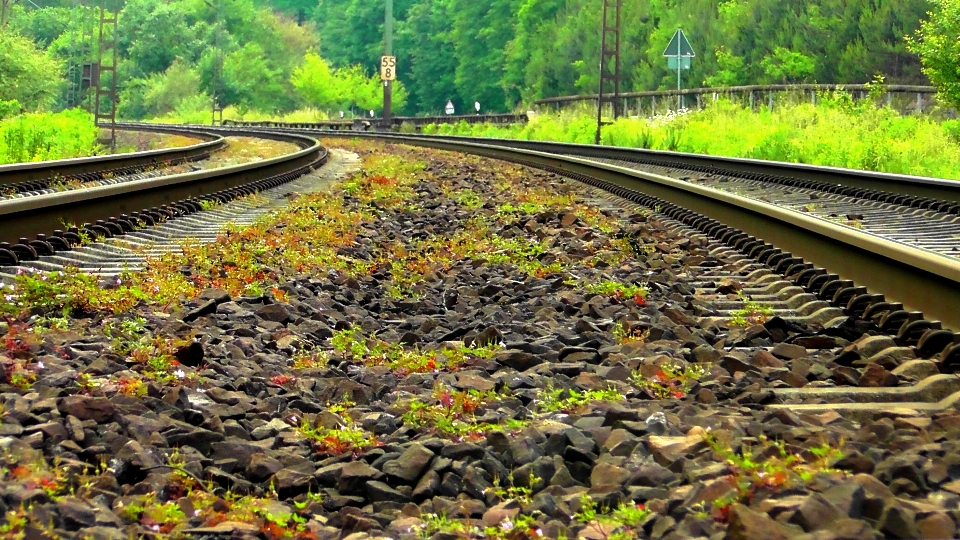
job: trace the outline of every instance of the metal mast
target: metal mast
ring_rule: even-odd
[[[393,0],[386,0],[385,10],[384,39],[384,56],[390,57],[393,56],[392,49],[393,5]],[[385,125],[389,127],[392,116],[392,81],[388,79],[383,81],[384,100],[383,101],[383,120]]]
[[[597,101],[597,128],[595,140],[595,144],[600,144],[601,133],[603,104],[607,102],[612,103],[613,118],[617,119],[620,115],[620,106],[619,91],[621,74],[620,55],[620,37],[622,0],[603,0],[602,19],[600,73],[599,71],[599,87]],[[613,92],[604,95],[605,88],[609,88]]]
[[[221,125],[223,120],[223,105],[221,101],[222,74],[224,61],[224,56],[222,44],[222,0],[216,0],[215,13],[215,19],[216,25],[214,38],[215,42],[216,54],[214,61],[212,87],[212,125]]]
[[[117,101],[116,97],[117,75],[116,71],[118,51],[117,52],[119,6],[108,10],[104,2],[100,7],[100,11],[98,63],[99,68],[95,83],[96,89],[94,113],[96,123],[101,126],[101,121],[107,121],[110,132],[109,142],[112,150],[115,150],[116,142],[116,117]],[[103,72],[110,72],[110,80],[108,85],[104,83]],[[107,63],[104,62],[105,52],[110,51]]]

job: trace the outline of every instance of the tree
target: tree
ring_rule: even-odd
[[[712,75],[707,77],[703,84],[710,87],[729,87],[744,84],[745,80],[743,75],[744,67],[744,59],[728,52],[722,47],[715,51],[718,65],[720,69]]]
[[[784,83],[803,82],[815,72],[815,64],[813,59],[799,52],[792,51],[782,47],[776,47],[773,54],[764,58],[761,64],[765,74],[771,82],[775,81]]]
[[[201,82],[199,73],[184,60],[177,58],[164,73],[156,73],[145,79],[131,80],[121,93],[119,115],[124,118],[149,118],[161,116],[174,112],[186,102],[194,100],[201,95],[207,105],[211,101],[200,89]]]
[[[928,13],[929,19],[923,21],[915,36],[909,40],[910,49],[920,56],[923,71],[937,89],[942,101],[960,109],[960,0],[933,0],[936,9]]]
[[[121,14],[120,35],[118,39],[120,52],[126,62],[136,67],[130,71],[134,76],[142,77],[167,70],[177,57],[195,61],[196,52],[202,48],[192,28],[188,25],[186,12],[179,3],[159,0],[128,0]]]
[[[245,109],[254,109],[266,112],[276,112],[284,107],[289,98],[284,92],[280,71],[273,68],[265,58],[264,50],[258,43],[248,43],[241,48],[227,55],[224,62],[223,73],[223,83],[224,103],[237,105]]]
[[[448,11],[451,0],[428,0],[412,7],[406,20],[398,23],[395,43],[398,56],[400,77],[409,82],[411,97],[411,107],[418,112],[436,112],[442,109],[447,100],[454,99],[458,108],[463,103],[458,100],[454,78],[457,62],[452,53],[453,43],[450,35]],[[394,110],[398,110],[394,103]]]
[[[469,104],[477,100],[491,110],[502,110],[506,107],[512,108],[513,103],[508,103],[500,81],[503,74],[505,56],[504,51],[513,34],[512,23],[515,13],[512,0],[452,0],[449,12],[452,26],[453,50],[457,60],[454,80],[460,97]]]
[[[302,65],[296,68],[291,78],[292,85],[300,97],[311,105],[323,108],[327,108],[342,101],[339,95],[340,90],[327,61],[314,53],[309,53],[304,58]]]
[[[36,46],[30,39],[0,29],[0,101],[17,101],[23,109],[31,111],[46,108],[53,104],[63,82],[57,75],[61,73],[61,65]]]
[[[327,110],[337,109],[342,110],[356,107],[365,112],[369,110],[381,111],[383,107],[383,87],[378,74],[368,77],[361,66],[355,65],[333,71],[327,62],[318,55],[312,53],[305,56],[302,65],[295,70],[291,82],[301,98],[311,105]],[[407,91],[398,79],[393,86],[393,103],[396,109],[402,109],[407,99]]]

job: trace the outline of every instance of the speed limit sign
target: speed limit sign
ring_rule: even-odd
[[[386,81],[391,81],[396,80],[396,56],[382,56],[380,68],[381,80]]]

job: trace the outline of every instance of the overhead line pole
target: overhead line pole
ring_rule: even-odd
[[[682,62],[681,53],[681,41],[679,38],[677,41],[677,83],[678,97],[677,95],[678,103],[678,112],[682,107],[682,95],[678,93],[681,89],[681,66]]]
[[[622,4],[622,0],[603,0],[601,35],[601,45],[599,83],[597,102],[597,127],[595,139],[595,144],[600,144],[601,138],[602,116],[603,103],[609,100],[612,104],[612,110],[614,121],[619,117],[620,53],[620,16]],[[612,98],[604,98],[604,82],[609,80],[612,84]],[[609,24],[609,13],[613,12],[613,22]],[[613,73],[608,72],[611,63],[613,67]],[[611,40],[614,48],[609,48]]]
[[[385,10],[384,39],[384,56],[393,56],[392,49],[393,13],[393,0],[386,0]],[[392,80],[383,80],[383,121],[389,128],[392,117]]]

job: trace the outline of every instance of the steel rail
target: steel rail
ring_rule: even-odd
[[[640,164],[657,165],[713,174],[730,174],[746,178],[771,177],[828,183],[853,188],[887,192],[940,201],[960,202],[960,181],[936,178],[793,163],[632,148],[507,139],[451,136],[421,136],[425,139],[451,141],[525,149],[557,154],[622,160]]]
[[[0,186],[57,178],[66,178],[95,173],[99,174],[124,169],[155,167],[166,163],[188,161],[202,158],[225,147],[226,143],[221,137],[202,131],[193,130],[188,133],[195,138],[200,138],[204,142],[182,147],[128,153],[14,164],[0,165]],[[184,130],[178,131],[167,127],[152,126],[139,129],[143,131],[183,134]]]
[[[202,200],[224,201],[288,181],[326,162],[327,152],[314,138],[303,135],[286,133],[265,133],[239,129],[230,134],[273,139],[296,143],[302,149],[291,154],[239,165],[81,189],[45,195],[0,201],[0,264],[33,259],[37,256],[70,249],[83,230],[94,236],[111,236],[172,217],[198,211]],[[210,133],[201,127],[146,126],[138,124],[120,124],[125,129],[165,130],[182,134]],[[26,240],[38,234],[37,240]],[[67,224],[75,224],[71,230]]]
[[[630,168],[594,161],[590,157],[615,157],[634,150],[541,142],[388,134],[332,134],[328,136],[374,138],[399,143],[474,154],[532,166],[598,184],[618,194],[647,205],[720,238],[787,275],[798,274],[801,284],[831,301],[842,300],[841,308],[858,301],[852,310],[870,314],[871,304],[883,304],[889,308],[878,319],[886,329],[914,335],[913,342],[926,330],[939,331],[942,324],[960,330],[960,265],[959,261],[770,204],[683,181]],[[713,158],[729,171],[743,173],[735,167],[740,164],[747,170],[809,172],[823,179],[836,170],[839,184],[852,178],[861,183],[880,174],[784,164],[659,152],[655,154],[706,163]],[[956,183],[932,179],[918,179],[936,193],[956,194]],[[928,348],[960,343],[960,336],[942,330],[934,342],[926,342]],[[864,285],[872,294],[872,302],[863,303]],[[914,178],[901,176],[906,190]],[[954,352],[960,357],[960,347]]]
[[[424,125],[458,123],[479,124],[483,123],[496,124],[522,124],[528,122],[528,116],[524,114],[503,113],[505,114],[479,114],[409,117],[395,116],[388,121],[381,118],[358,118],[351,120],[337,120],[314,122],[249,121],[249,122],[236,121],[227,119],[223,121],[223,126],[235,126],[302,129],[316,128],[330,130],[353,131],[388,130],[395,128],[401,128],[406,124],[420,130]]]
[[[958,203],[955,210],[960,214],[960,181],[936,178],[804,164],[644,149],[542,141],[456,136],[417,135],[422,140],[451,141],[525,149],[559,154],[622,160],[641,164],[665,166],[712,174],[730,174],[747,178],[764,178],[793,179],[803,182],[820,182],[858,189],[879,191],[905,195],[922,199],[914,205],[921,208],[943,201]],[[327,131],[314,129],[297,124],[274,123],[258,129],[276,128],[287,131],[327,135]],[[385,137],[398,137],[404,134],[381,133]],[[244,123],[237,126],[251,126],[258,123]],[[856,191],[844,194],[857,195]]]

